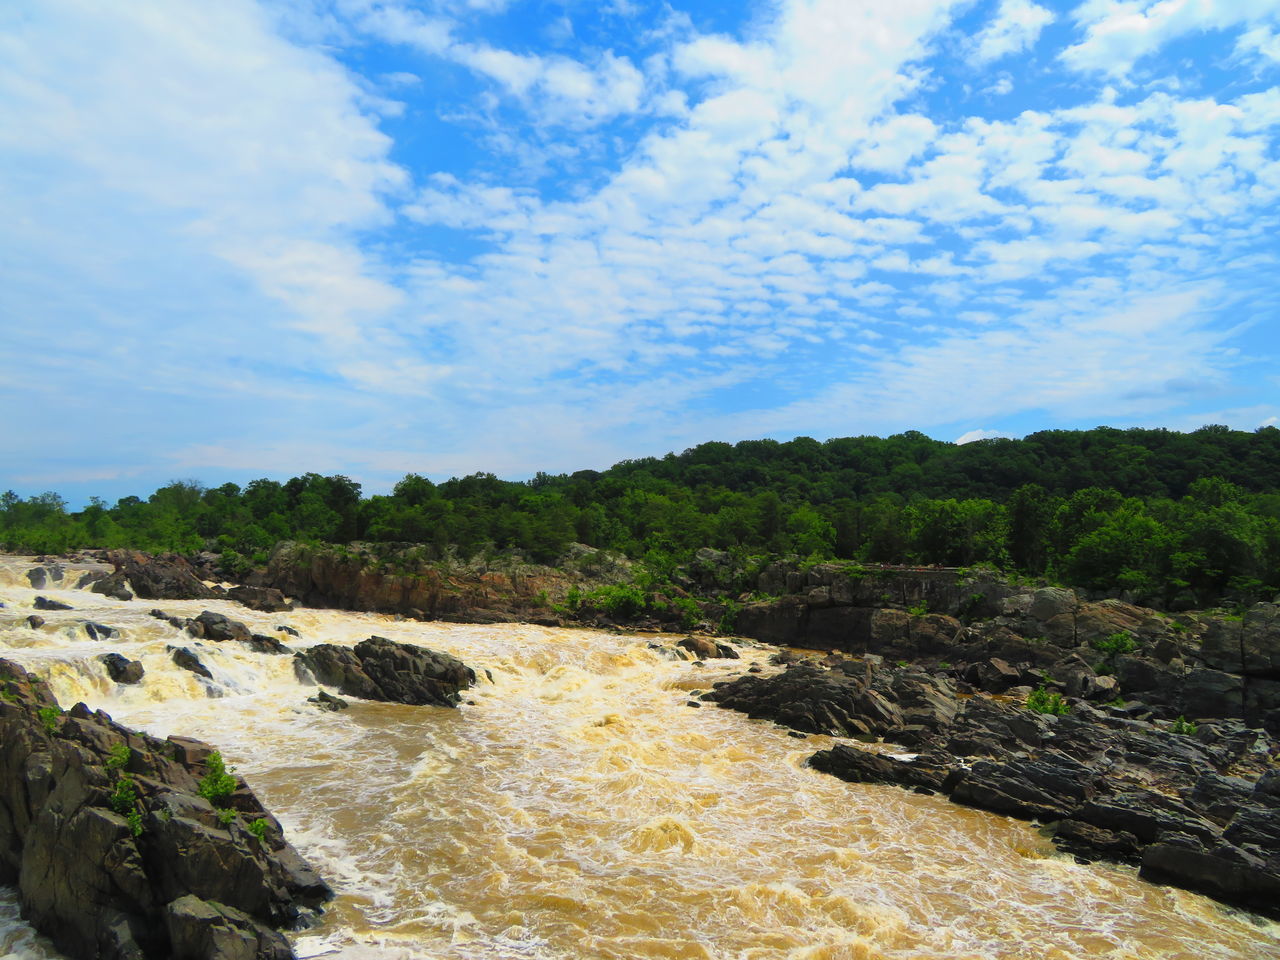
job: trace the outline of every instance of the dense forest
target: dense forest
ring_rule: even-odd
[[[1280,430],[1269,426],[1250,433],[1209,425],[1192,433],[1141,429],[1038,432],[1021,440],[991,439],[959,446],[910,432],[893,436],[703,444],[679,454],[625,461],[607,470],[536,476],[520,483],[481,473],[437,483],[413,473],[403,478],[389,495],[362,496],[360,485],[345,477],[310,473],[282,482],[266,479],[208,488],[191,481],[174,481],[143,499],[130,496],[110,505],[98,499],[74,513],[55,492],[24,499],[11,492],[0,495],[0,543],[12,551],[51,553],[89,547],[131,547],[154,551],[216,550],[230,574],[262,561],[279,540],[403,542],[428,543],[441,557],[516,549],[541,562],[553,562],[571,541],[619,551],[662,572],[705,545],[746,555],[792,554],[810,558],[962,566],[984,563],[1095,590],[1121,590],[1153,603],[1199,605],[1273,595],[1280,587]]]

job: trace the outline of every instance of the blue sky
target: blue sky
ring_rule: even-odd
[[[923,431],[946,441],[1090,425],[1257,428],[1280,417],[1280,5],[1273,0],[980,0],[775,0],[768,2],[437,0],[15,0],[0,7],[0,306],[7,355],[0,384],[0,489],[115,498],[183,477],[213,482],[343,472],[377,492],[410,470],[438,478],[484,470],[508,477],[593,467],[713,440]]]

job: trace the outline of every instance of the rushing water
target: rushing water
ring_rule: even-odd
[[[321,926],[294,937],[300,957],[527,959],[626,958],[850,958],[1117,958],[1280,958],[1280,929],[1183,891],[1143,884],[1129,868],[1078,864],[1054,852],[1033,826],[889,787],[848,784],[805,768],[802,761],[831,738],[795,739],[779,728],[712,707],[690,708],[690,693],[743,668],[743,661],[694,666],[649,647],[653,638],[519,625],[469,626],[404,622],[376,615],[307,610],[267,615],[221,601],[123,602],[68,588],[38,591],[73,604],[75,610],[43,613],[47,625],[34,631],[24,623],[36,595],[22,575],[31,562],[0,557],[0,654],[47,678],[64,707],[80,700],[153,733],[197,736],[217,744],[285,825],[288,836],[339,891]],[[289,658],[256,654],[239,643],[197,643],[147,614],[156,605],[180,617],[216,609],[266,634],[287,623],[302,634],[289,645],[353,644],[373,633],[454,653],[476,668],[482,680],[457,710],[358,702],[335,714],[305,703],[316,690],[299,683]],[[58,957],[17,919],[12,890],[0,894],[0,956]],[[147,677],[136,687],[113,685],[97,656],[110,650],[144,662]],[[172,665],[166,644],[189,645],[215,675],[210,683]],[[119,627],[121,638],[91,642],[81,626],[88,619]]]

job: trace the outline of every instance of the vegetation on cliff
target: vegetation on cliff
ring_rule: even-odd
[[[911,432],[893,436],[703,444],[679,454],[623,462],[603,472],[587,470],[512,483],[481,473],[440,483],[410,473],[386,496],[362,497],[360,485],[343,476],[308,474],[282,483],[265,479],[207,489],[190,481],[175,481],[144,499],[126,496],[113,506],[97,500],[75,513],[54,492],[24,499],[11,492],[0,496],[0,543],[15,551],[56,552],[90,546],[190,552],[214,547],[232,575],[264,562],[277,541],[422,543],[438,557],[518,549],[537,562],[555,562],[571,542],[623,552],[660,577],[707,545],[738,554],[963,566],[981,562],[1094,590],[1121,589],[1149,602],[1189,606],[1270,596],[1280,587],[1280,431],[1272,426],[1248,433],[1211,425],[1188,434],[1159,430],[1044,431],[1020,440],[995,439],[958,446]]]

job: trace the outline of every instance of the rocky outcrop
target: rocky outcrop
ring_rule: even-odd
[[[64,714],[44,684],[15,664],[0,659],[0,883],[17,886],[23,916],[70,957],[116,960],[171,957],[282,960],[293,955],[280,929],[302,923],[332,894],[327,886],[284,839],[280,825],[241,780],[231,777],[234,791],[212,792],[220,806],[201,796],[200,783],[215,772],[211,747],[185,739],[160,740],[128,729],[79,703]]]
[[[328,644],[319,645],[295,654],[297,664],[305,668],[319,683],[337,688],[344,695],[372,700],[419,705],[456,706],[460,700],[460,691],[472,685],[476,678],[473,670],[451,655],[375,636],[359,643],[352,648]]]
[[[200,625],[200,631],[196,635],[202,638],[217,642],[234,641],[250,641],[253,632],[242,622],[233,620],[222,614],[206,610],[193,619]]]
[[[105,593],[119,583],[127,582],[140,599],[208,599],[218,595],[217,591],[205,585],[186,558],[175,554],[150,555],[137,551],[120,550],[109,552],[105,557],[114,565],[114,573],[93,585],[94,592]]]
[[[715,641],[707,637],[687,636],[676,642],[677,646],[689,652],[699,659],[739,659],[741,654],[730,644]]]
[[[812,756],[811,766],[850,781],[889,784],[942,793],[955,802],[1051,825],[1054,841],[1066,851],[1085,859],[1112,859],[1140,864],[1144,878],[1173,883],[1273,916],[1280,914],[1280,744],[1237,719],[1223,719],[1178,732],[1168,724],[1136,718],[1151,715],[1143,703],[1099,707],[1073,698],[1066,716],[1030,711],[1020,699],[976,693],[966,682],[908,667],[889,667],[879,662],[832,657],[826,663],[800,662],[771,677],[745,676],[717,685],[704,699],[800,730],[900,743],[919,753],[909,760],[841,744]],[[1030,686],[1006,686],[1021,675],[995,661],[976,672],[988,685],[1025,696]]]

